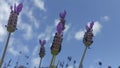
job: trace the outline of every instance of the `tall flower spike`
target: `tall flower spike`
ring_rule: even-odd
[[[60,18],[64,19],[66,15],[66,11],[64,9],[64,12],[59,14]]]
[[[63,27],[61,22],[59,22],[57,26],[57,31],[60,36],[62,32],[62,29]]]
[[[44,45],[46,44],[46,40],[39,40],[40,46],[41,44],[40,51],[39,55],[41,59],[40,60],[39,68],[41,68],[42,59],[45,55],[45,49]]]

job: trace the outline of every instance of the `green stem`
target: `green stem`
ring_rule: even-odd
[[[11,34],[10,32],[9,32],[6,44],[4,50],[4,51],[2,55],[2,57],[0,63],[0,68],[2,68],[2,64],[3,64],[6,53],[9,41]]]
[[[85,56],[87,49],[87,45],[84,50],[84,52],[81,59],[79,66],[79,68],[82,68],[82,64]]]
[[[53,55],[52,58],[50,65],[50,68],[52,68],[53,65],[54,67],[56,56],[57,55]]]
[[[39,68],[41,68],[42,58],[40,60]]]

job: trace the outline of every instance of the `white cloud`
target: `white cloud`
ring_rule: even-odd
[[[60,21],[59,19],[55,19],[54,21],[54,25],[57,26]]]
[[[23,34],[24,39],[29,40],[33,38],[33,30],[31,25],[30,24],[22,23],[19,25],[22,27],[20,27],[23,32],[26,32],[24,33]]]
[[[5,26],[7,23],[9,16],[9,12],[10,14],[9,10],[9,6],[5,1],[1,1],[0,4],[1,9],[0,12],[0,42],[1,42],[6,38],[4,37],[8,34],[7,33]]]
[[[12,55],[17,56],[19,55],[19,52],[14,49],[13,47],[10,47],[8,50]]]
[[[49,41],[53,33],[53,28],[55,27],[51,26],[47,26],[44,32],[39,34],[38,37],[38,39],[46,39],[44,40]]]
[[[72,65],[67,68],[74,68]]]
[[[38,68],[39,64],[40,60],[39,62],[40,58],[38,57],[34,57],[36,58],[32,58],[32,64],[31,68],[34,68],[36,65],[36,68]]]
[[[28,46],[23,44],[18,40],[16,40],[16,39],[12,37],[12,39],[11,37],[9,42],[8,49],[8,53],[9,51],[12,55],[17,56],[19,55],[19,51],[21,51],[25,53],[28,53],[29,51]]]
[[[66,24],[65,27],[64,33],[65,32],[67,32],[69,30],[70,26],[70,24]]]
[[[34,0],[34,4],[39,8],[44,11],[46,11],[45,6],[45,4],[43,0]]]
[[[34,24],[35,27],[38,28],[39,28],[39,23],[33,15],[33,11],[31,11],[27,10],[26,13],[27,15]]]
[[[83,39],[84,33],[83,29],[82,31],[81,29],[80,31],[76,32],[74,38],[77,40],[79,40]]]
[[[101,20],[104,21],[109,21],[110,19],[110,17],[108,16],[105,16],[101,17]]]
[[[99,21],[95,21],[94,23],[93,30],[94,35],[95,35],[101,31],[102,26]]]
[[[34,56],[39,53],[40,47],[38,46],[36,46],[33,51],[32,56]]]

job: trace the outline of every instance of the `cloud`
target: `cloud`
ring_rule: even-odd
[[[82,30],[79,30],[81,31],[76,32],[74,37],[76,40],[80,40],[83,39],[84,33],[86,31]]]
[[[31,68],[35,68],[34,67],[38,68],[39,64],[40,60],[39,62],[40,58],[38,57],[34,57],[36,58],[32,58],[32,64]]]
[[[28,10],[25,10],[24,12],[25,16],[26,14],[27,16],[30,20],[30,21],[34,23],[35,28],[39,28],[39,23],[37,19],[36,21],[36,19],[33,15],[33,11],[31,10],[32,11]]]
[[[69,68],[74,68],[72,65],[70,66],[67,67]]]
[[[31,25],[30,24],[22,23],[21,22],[21,27],[20,27],[23,32],[26,32],[24,33],[23,34],[24,39],[29,40],[33,38],[33,30]]]
[[[37,45],[34,49],[32,55],[33,56],[34,56],[39,53],[39,48],[41,48]]]
[[[38,35],[38,39],[46,39],[44,40],[49,41],[52,36],[54,27],[52,26],[47,26],[44,32],[43,32]]]
[[[43,0],[34,0],[34,3],[36,6],[37,7],[44,11],[46,11],[45,6],[45,4]]]
[[[4,42],[2,41],[4,40],[6,35],[7,35],[7,32],[5,26],[7,23],[9,16],[9,12],[10,14],[9,10],[9,6],[5,1],[1,1],[0,4],[1,9],[0,12],[0,42]]]
[[[93,30],[94,35],[95,35],[101,31],[102,26],[99,21],[95,21],[94,23]]]
[[[22,44],[19,40],[16,40],[16,39],[12,37],[12,39],[11,37],[9,43],[8,48],[8,52],[15,56],[18,56],[20,51],[22,51],[24,53],[29,53],[29,49],[28,49],[27,45]]]
[[[101,17],[101,20],[105,22],[109,21],[110,19],[110,17],[108,16],[105,16]]]

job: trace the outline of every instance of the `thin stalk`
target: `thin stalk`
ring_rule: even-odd
[[[79,68],[82,68],[82,64],[85,56],[87,49],[87,45],[84,50],[84,52],[81,59],[79,66]]]
[[[0,68],[2,68],[2,64],[3,64],[6,53],[9,41],[11,34],[11,32],[9,32],[6,44],[4,50],[4,52],[3,52],[0,64]]]
[[[41,68],[42,58],[40,59],[39,68]]]
[[[52,58],[50,65],[50,68],[53,66],[54,66],[55,61],[56,57],[57,56],[53,55]]]

